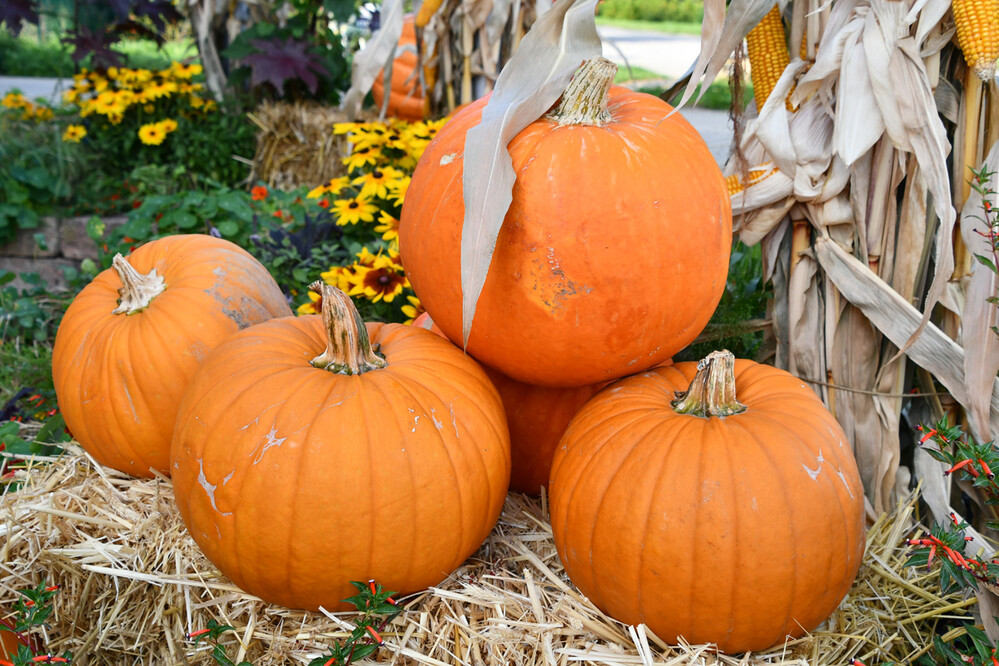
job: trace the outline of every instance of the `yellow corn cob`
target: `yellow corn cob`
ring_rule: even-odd
[[[740,174],[733,174],[726,177],[726,183],[730,197],[745,190],[745,189],[762,181],[778,170],[770,163],[766,163],[749,169],[746,175],[747,177],[745,181],[741,179]]]
[[[790,60],[779,8],[776,4],[767,15],[748,33],[746,40],[752,80],[757,109],[761,109]]]
[[[984,81],[991,81],[996,76],[996,62],[999,57],[999,0],[953,0],[952,7],[956,28],[958,44],[962,51],[969,67]]]
[[[434,14],[440,7],[443,3],[443,0],[425,0],[421,5],[415,19],[415,27],[422,28],[427,25]]]

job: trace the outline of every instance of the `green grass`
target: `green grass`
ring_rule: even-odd
[[[618,84],[631,81],[661,80],[667,77],[663,75],[640,67],[632,66],[629,68],[622,65],[619,68],[614,80]]]
[[[15,38],[4,31],[0,31],[0,75],[32,77],[70,77],[76,70],[71,57],[72,49],[52,36],[42,40],[25,35]],[[191,39],[167,42],[161,50],[155,42],[148,40],[126,40],[112,47],[125,56],[126,65],[134,68],[157,69],[165,68],[173,61],[198,56],[197,49]],[[88,66],[86,60],[81,66]]]
[[[701,29],[701,23],[685,23],[668,21],[660,22],[612,18],[597,16],[596,21],[598,26],[603,25],[628,29],[671,34],[679,34],[700,35]]]
[[[51,364],[52,352],[51,344],[47,342],[29,342],[16,338],[0,342],[0,355],[5,360],[0,366],[0,406],[6,403],[23,388],[30,388],[32,393],[39,393],[47,396],[54,395]]]

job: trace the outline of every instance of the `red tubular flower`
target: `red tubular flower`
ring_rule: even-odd
[[[928,439],[932,437],[937,434],[937,429],[932,429],[925,433],[919,441],[920,444],[924,443]]]
[[[987,478],[992,479],[996,476],[995,475],[987,464],[981,457],[978,461]]]
[[[210,629],[204,628],[187,634],[187,639],[192,639],[196,637],[210,632]]]
[[[366,629],[375,641],[380,645],[384,642],[382,638],[376,630],[372,626],[367,626]]]
[[[965,459],[955,464],[950,468],[944,471],[944,477],[952,473],[969,465],[972,461],[970,458],[969,459]],[[969,467],[969,471],[973,470]]]

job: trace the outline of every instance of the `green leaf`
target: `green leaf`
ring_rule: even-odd
[[[218,207],[231,213],[241,220],[248,222],[252,220],[253,216],[253,212],[249,202],[248,195],[241,192],[232,191],[225,194],[218,199]]]
[[[229,220],[222,222],[216,225],[223,237],[230,238],[236,236],[240,231],[240,225],[236,222]]]
[[[996,266],[992,260],[982,255],[976,254],[975,257],[978,261],[978,262],[987,267],[995,273],[999,273]]]
[[[359,661],[371,655],[376,652],[379,646],[373,643],[372,644],[360,645],[356,646],[354,650],[352,661],[355,660]]]
[[[45,443],[58,443],[68,441],[71,439],[66,430],[65,422],[62,413],[57,413],[45,421],[35,437],[37,441]]]

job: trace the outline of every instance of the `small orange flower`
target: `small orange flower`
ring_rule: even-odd
[[[266,199],[269,193],[267,188],[263,186],[256,186],[251,189],[251,197],[253,201],[260,201]]]

